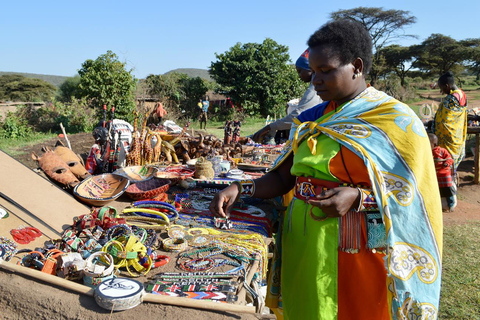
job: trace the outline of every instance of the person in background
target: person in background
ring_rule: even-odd
[[[360,23],[345,19],[326,23],[307,40],[310,50],[309,65],[314,74],[312,85],[325,102],[301,113],[294,122],[291,140],[268,173],[258,179],[235,182],[215,195],[209,210],[216,216],[227,217],[239,195],[267,199],[286,194],[293,188],[295,195],[283,217],[277,243],[281,243],[281,262],[275,257],[276,270],[271,270],[268,293],[279,296],[277,279],[281,279],[280,290],[284,319],[354,319],[358,320],[383,319],[437,319],[441,285],[443,219],[439,190],[428,136],[420,120],[410,107],[367,84],[365,77],[370,70],[372,58],[372,41],[368,32]],[[278,308],[271,299],[267,307]]]
[[[321,99],[317,94],[311,82],[313,74],[308,65],[309,49],[307,48],[297,60],[295,64],[300,79],[304,82],[309,83],[309,86],[296,107],[293,111],[282,118],[277,120],[274,122],[267,125],[255,133],[252,138],[255,142],[263,143],[265,137],[268,135],[267,140],[272,140],[277,130],[290,130],[294,118],[304,111],[309,109],[321,103]]]
[[[156,113],[158,120],[158,125],[160,125],[162,123],[163,119],[167,114],[167,111],[163,108],[163,104],[160,102],[157,103]]]
[[[454,171],[453,164],[454,166],[454,161],[447,149],[438,146],[438,139],[434,134],[430,133],[429,137],[432,150],[440,193],[442,200],[442,210],[452,212],[456,206],[456,186],[452,178]],[[447,200],[446,201],[446,206],[443,205],[443,199]]]
[[[200,101],[198,105],[201,109],[201,112],[199,120],[200,124],[200,129],[202,129],[202,123],[204,123],[204,129],[206,129],[206,125],[208,120],[209,99],[208,95],[207,97],[206,95],[205,100]]]
[[[465,155],[465,145],[467,130],[467,99],[465,93],[455,85],[454,73],[448,72],[438,78],[438,85],[442,93],[447,95],[439,106],[434,118],[434,133],[437,137],[439,146],[446,149],[451,155],[454,161],[454,180],[456,176],[456,171],[460,163],[463,159]]]

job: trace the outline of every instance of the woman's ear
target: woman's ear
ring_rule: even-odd
[[[359,57],[353,61],[354,70],[355,74],[363,75],[363,69],[364,65],[363,60]]]

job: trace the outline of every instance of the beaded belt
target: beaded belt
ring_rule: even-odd
[[[315,196],[322,193],[323,191],[341,186],[350,187],[355,187],[366,188],[366,186],[354,185],[353,184],[341,183],[319,179],[311,177],[297,177],[295,186],[294,190],[294,194],[296,198],[301,200],[306,201]]]

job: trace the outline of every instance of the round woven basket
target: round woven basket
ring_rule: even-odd
[[[195,165],[195,170],[194,177],[196,178],[200,178],[213,179],[215,175],[215,173],[211,162],[207,160],[203,157],[199,157]]]

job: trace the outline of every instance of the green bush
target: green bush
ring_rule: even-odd
[[[37,132],[61,132],[60,123],[62,123],[68,133],[75,133],[92,131],[98,121],[95,117],[92,109],[88,107],[86,102],[82,100],[75,100],[69,104],[65,104],[55,101],[37,109],[31,106],[27,106],[17,109],[16,114],[20,119],[27,119],[29,125]]]
[[[27,120],[17,115],[16,113],[8,112],[2,124],[1,123],[0,136],[3,138],[8,138],[6,139],[14,138],[12,139],[26,137],[32,133],[32,129],[29,125]]]
[[[400,82],[400,78],[396,76],[392,75],[387,77],[384,81],[379,82],[377,86],[378,89],[385,92],[400,101],[404,102],[409,101],[414,99],[416,95],[414,87],[410,85],[405,86],[407,87],[402,87]]]

